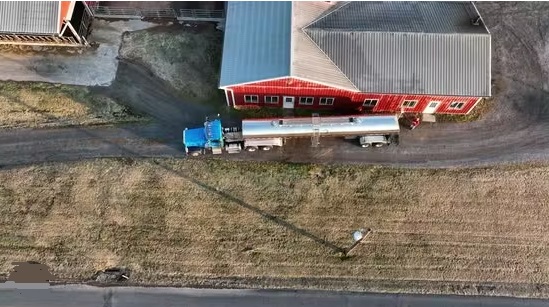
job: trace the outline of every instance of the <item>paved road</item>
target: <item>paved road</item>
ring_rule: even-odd
[[[103,288],[81,287],[62,287],[48,290],[0,290],[0,306],[7,307],[17,307],[38,306],[47,307],[68,306],[91,307],[117,307],[184,306],[233,306],[237,307],[268,306],[319,306],[323,307],[344,306],[351,307],[355,306],[434,307],[504,307],[508,306],[519,307],[527,307],[548,306],[549,300],[489,297],[437,296],[403,295],[368,294],[345,294],[329,292],[236,290],[169,289],[165,288]]]

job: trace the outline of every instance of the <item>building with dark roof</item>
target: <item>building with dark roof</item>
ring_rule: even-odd
[[[220,86],[225,92],[228,105],[236,107],[250,107],[267,106],[289,108],[337,108],[364,109],[375,112],[412,112],[464,114],[470,112],[481,98],[491,96],[491,36],[474,4],[470,2],[361,2],[297,2],[228,2],[227,9]]]
[[[0,4],[0,44],[35,45],[83,45],[87,44],[86,40],[92,20],[92,13],[84,1],[2,1]]]

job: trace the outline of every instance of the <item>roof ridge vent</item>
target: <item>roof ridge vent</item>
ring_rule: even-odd
[[[472,18],[471,19],[471,24],[474,26],[478,26],[480,25],[480,21],[481,17],[477,15],[476,17]]]

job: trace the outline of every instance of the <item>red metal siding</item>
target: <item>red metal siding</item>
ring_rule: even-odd
[[[239,86],[235,86],[229,87],[234,89],[239,88],[245,88],[266,87],[275,87],[298,88],[320,88],[331,89],[332,87],[327,86],[315,83],[289,77],[284,78],[276,79],[247,84]]]
[[[72,16],[68,14],[72,14],[71,10],[70,12],[71,5],[75,6],[74,5],[73,1],[60,1],[61,9],[61,14],[59,22],[59,26],[62,27],[64,19],[69,20],[70,20]]]
[[[377,99],[378,101],[372,112],[400,112],[402,104],[404,100],[416,100],[417,104],[412,108],[406,108],[405,112],[415,112],[419,113],[423,111],[431,101],[441,101],[435,113],[466,114],[477,103],[478,97],[458,97],[438,96],[416,95],[400,95],[372,93],[363,93],[334,88],[323,85],[291,78],[284,78],[282,79],[272,80],[239,86],[229,87],[234,93],[234,105],[236,108],[275,107],[282,107],[282,96],[291,96],[295,97],[295,108],[334,109],[360,109],[365,99]],[[335,101],[333,106],[321,106],[319,103],[321,97],[334,97]],[[258,104],[244,103],[244,95],[258,95],[259,100]],[[279,104],[268,104],[264,103],[264,96],[279,96]],[[299,97],[314,97],[313,105],[299,105]],[[464,102],[465,104],[462,109],[449,109],[451,102]]]

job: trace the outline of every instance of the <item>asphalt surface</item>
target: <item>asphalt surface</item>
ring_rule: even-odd
[[[174,289],[170,288],[100,288],[71,286],[42,290],[0,290],[0,306],[20,307],[35,306],[49,307],[66,306],[95,307],[101,306],[108,307],[193,306],[233,306],[238,307],[265,306],[316,306],[323,307],[344,306],[351,307],[355,306],[436,307],[497,307],[526,307],[547,306],[549,301],[545,300],[493,297],[439,296],[406,295],[390,294],[355,294],[330,292],[237,290]]]

